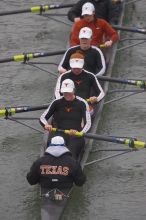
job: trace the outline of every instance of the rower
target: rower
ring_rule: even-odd
[[[59,65],[58,69],[60,74],[64,73],[65,72],[70,69],[69,61],[72,54],[76,52],[76,51],[80,51],[84,54],[85,58],[84,69],[95,74],[96,75],[103,75],[105,72],[106,67],[105,62],[104,56],[101,50],[98,48],[94,46],[91,46],[92,35],[92,31],[91,29],[87,27],[84,27],[80,30],[79,35],[79,39],[80,45],[75,46],[68,49],[64,55]]]
[[[112,27],[109,23],[102,19],[96,17],[95,12],[95,8],[93,4],[88,2],[84,4],[82,8],[82,14],[83,18],[79,21],[74,24],[73,29],[71,34],[71,38],[70,42],[71,46],[74,46],[79,44],[79,33],[82,27],[88,27],[92,29],[93,34],[92,38],[91,45],[98,46],[103,45],[103,43],[105,47],[111,47],[113,44],[114,43],[118,41],[119,37],[118,38],[118,33]]]
[[[82,186],[85,182],[86,181],[86,177],[81,168],[80,164],[73,158],[71,153],[67,147],[65,146],[65,142],[62,136],[56,136],[51,139],[51,142],[45,152],[43,156],[36,160],[32,165],[29,172],[27,174],[27,181],[28,181],[30,185],[40,184],[42,188],[51,189],[56,189],[54,188],[60,189],[73,187],[72,186],[74,182],[77,186]]]
[[[73,135],[77,132],[77,131],[86,133],[90,128],[91,126],[91,117],[89,111],[89,106],[87,102],[83,99],[81,97],[77,97],[75,94],[75,86],[73,81],[69,79],[67,79],[62,82],[61,91],[61,93],[64,95],[58,99],[52,101],[52,102],[48,108],[42,115],[40,118],[40,122],[44,129],[50,132],[50,136],[52,137],[54,135],[52,131],[51,133],[53,127],[60,129],[66,130],[70,130],[70,135],[65,134],[61,134],[64,138],[68,147],[73,155],[74,158],[78,159],[82,151],[83,153],[85,141],[83,137],[77,137]],[[52,121],[51,122],[47,121],[52,117]],[[56,133],[59,134],[60,136],[60,133]]]
[[[121,9],[121,0],[79,0],[68,12],[68,19],[73,22],[76,22],[80,20],[82,16],[82,7],[85,3],[89,2],[93,4],[95,8],[95,13],[98,18],[101,18],[105,20],[110,23],[114,24],[118,22]]]
[[[83,69],[84,63],[84,55],[78,52],[75,53],[70,56],[70,64],[71,70],[68,71],[63,74],[61,74],[57,81],[55,92],[55,95],[57,99],[61,97],[61,93],[62,93],[61,89],[61,85],[63,81],[67,79],[71,79],[74,82],[75,86],[76,95],[77,95],[85,99],[85,100],[88,99],[91,104],[99,102],[103,99],[104,95],[104,92],[99,82],[94,74]]]

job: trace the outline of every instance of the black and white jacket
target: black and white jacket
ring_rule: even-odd
[[[85,60],[84,69],[88,71],[93,73],[93,74],[97,76],[102,75],[105,73],[106,67],[105,60],[104,56],[102,52],[98,47],[92,46],[87,50],[82,50],[80,46],[81,45],[77,45],[77,46],[72,47],[67,50],[62,59],[59,65],[58,70],[60,71],[66,69],[66,70],[70,70],[69,60],[70,60],[71,55],[75,53],[75,52],[80,50],[81,51],[83,52],[85,56]]]
[[[81,73],[79,75],[75,75],[71,70],[68,71],[63,74],[61,74],[57,81],[56,87],[55,90],[55,96],[57,99],[61,97],[60,89],[61,87],[62,81],[66,79],[70,79],[74,82],[75,86],[75,91],[76,95],[81,97],[85,99],[85,100],[92,96],[96,96],[98,102],[103,99],[104,95],[105,95],[103,90],[99,82],[94,74],[83,69]]]
[[[53,117],[53,126],[59,129],[65,129],[69,130],[70,129],[74,129],[85,133],[90,129],[91,125],[91,116],[90,116],[88,103],[83,99],[80,97],[76,96],[76,98],[72,101],[66,101],[64,97],[61,97],[58,99],[53,100],[52,102],[46,111],[42,114],[40,118],[40,122],[43,127],[47,124],[49,119],[52,117]]]

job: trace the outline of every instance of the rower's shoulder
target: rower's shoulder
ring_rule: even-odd
[[[77,21],[74,25],[74,27],[81,28],[85,27],[87,25],[87,21],[83,18],[81,20]]]
[[[60,78],[62,79],[60,80],[65,80],[68,76],[69,78],[72,72],[71,69],[67,71],[62,74],[61,74]]]
[[[56,105],[61,102],[62,102],[63,98],[63,96],[60,97],[55,99],[54,98],[50,105]]]
[[[77,51],[77,50],[81,50],[80,45],[74,45],[76,46],[72,46],[67,49],[67,53],[71,54]]]
[[[89,76],[92,77],[96,78],[95,77],[95,74],[91,72],[84,69],[84,73]]]
[[[91,51],[95,52],[93,53],[98,53],[98,52],[102,53],[101,49],[99,47],[92,45],[91,47]]]

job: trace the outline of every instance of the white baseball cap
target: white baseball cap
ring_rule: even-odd
[[[89,2],[85,3],[82,7],[82,16],[85,15],[92,15],[93,13],[94,11],[95,13],[95,8],[93,4]]]
[[[51,141],[51,142],[45,152],[48,153],[50,153],[50,147],[56,147],[54,146],[64,147],[65,146],[65,142],[63,137],[59,136],[56,136],[52,138]]]
[[[79,39],[85,38],[86,39],[90,39],[92,36],[92,30],[90,29],[91,28],[85,27],[81,29],[79,33]]]
[[[60,92],[63,93],[67,92],[72,93],[74,91],[75,87],[74,82],[72,80],[68,79],[67,79],[62,82],[62,83]]]
[[[72,58],[74,59],[70,59],[69,64],[70,62],[70,67],[73,68],[78,68],[82,69],[84,65],[84,59],[76,58]]]
[[[58,146],[64,146],[65,142],[63,138],[64,137],[58,136],[56,136],[52,138],[51,141],[51,145],[58,145],[56,146],[60,145]]]

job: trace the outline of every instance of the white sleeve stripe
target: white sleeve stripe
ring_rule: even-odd
[[[91,116],[89,110],[89,106],[87,102],[82,98],[78,96],[76,96],[77,99],[85,103],[86,107],[86,123],[83,128],[81,132],[85,133],[90,129],[91,125]]]
[[[84,70],[86,72],[94,77],[96,81],[96,83],[100,91],[100,93],[97,98],[98,99],[98,103],[105,95],[105,94],[98,80],[94,74],[88,71]]]
[[[44,112],[41,116],[40,119],[41,123],[45,125],[49,122],[45,119],[47,118],[45,118],[49,111],[52,105],[56,100],[57,99],[53,100],[49,106]],[[62,98],[61,96],[60,100]]]
[[[58,99],[62,96],[60,94],[60,90],[61,84],[60,86],[61,82],[60,84],[62,76],[64,74],[60,75],[57,81],[54,94],[55,94],[55,98]]]
[[[106,69],[106,65],[104,56],[102,52],[99,48],[95,46],[90,46],[95,49],[99,52],[101,59],[102,67],[100,71],[95,74],[97,75],[103,75],[105,73]]]

